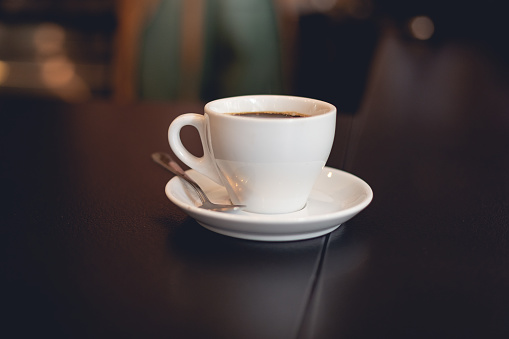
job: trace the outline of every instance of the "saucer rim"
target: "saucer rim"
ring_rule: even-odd
[[[307,223],[311,219],[316,222],[320,222],[334,218],[338,218],[347,216],[353,213],[357,213],[361,211],[370,204],[373,198],[373,192],[370,186],[362,179],[348,172],[335,168],[324,166],[321,172],[335,172],[339,175],[348,176],[362,186],[366,192],[366,198],[361,202],[353,206],[335,212],[318,215],[308,216],[293,216],[299,211],[281,214],[262,214],[250,212],[242,212],[248,214],[228,213],[203,209],[198,206],[189,204],[184,202],[170,194],[170,188],[172,181],[181,180],[177,177],[172,177],[165,186],[165,192],[170,201],[185,211],[190,211],[213,218],[216,217],[230,221],[243,222],[252,222],[256,220],[260,223],[267,223],[274,222],[280,224],[284,224]],[[212,181],[205,176],[192,169],[188,169],[186,172],[189,176],[198,175],[204,179]],[[282,216],[288,216],[282,220]]]
[[[173,193],[182,187],[176,187],[178,178],[174,177],[167,182],[165,189],[166,195],[172,202],[205,228],[217,233],[232,237],[258,241],[293,241],[314,238],[332,232],[344,223],[352,218],[369,205],[373,198],[373,192],[371,188],[365,181],[350,173],[330,167],[324,167],[321,174],[329,177],[334,173],[335,179],[349,177],[348,182],[360,187],[363,194],[362,200],[347,208],[321,214],[303,215],[298,215],[299,211],[286,214],[259,214],[247,212],[221,212],[206,210],[176,197]],[[199,173],[191,169],[185,172],[192,176],[196,175],[197,181],[203,180],[212,181]],[[323,187],[318,187],[318,182],[313,189],[323,193]],[[184,184],[180,181],[179,185]]]
[[[319,237],[326,234],[330,233],[339,228],[342,224],[333,225],[311,231],[306,232],[302,232],[278,234],[273,234],[249,232],[244,232],[240,231],[236,232],[232,230],[225,229],[210,225],[202,221],[196,220],[196,222],[205,228],[213,232],[221,234],[227,236],[241,239],[250,240],[262,241],[269,242],[282,242],[304,240]]]

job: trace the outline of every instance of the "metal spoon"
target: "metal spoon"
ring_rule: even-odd
[[[199,197],[202,202],[200,208],[217,211],[230,211],[239,210],[245,207],[244,205],[222,204],[216,204],[211,202],[206,195],[199,185],[191,178],[187,175],[183,169],[173,160],[169,154],[164,153],[160,152],[152,153],[152,159],[157,163],[171,172],[189,183],[194,189],[197,193]]]

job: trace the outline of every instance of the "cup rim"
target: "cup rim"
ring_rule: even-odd
[[[219,112],[211,108],[213,106],[217,104],[222,101],[234,100],[235,99],[240,100],[250,98],[258,99],[265,98],[282,98],[288,100],[294,100],[312,102],[321,105],[325,108],[323,112],[319,114],[313,115],[306,117],[306,121],[310,118],[317,118],[321,116],[325,116],[331,114],[337,114],[337,108],[333,105],[325,101],[308,97],[288,95],[262,94],[257,94],[255,95],[245,95],[226,97],[213,100],[205,104],[204,109],[204,113],[213,115],[229,117],[236,119],[240,117],[232,114],[225,114],[225,112]],[[271,121],[297,121],[294,119],[271,119]],[[253,119],[260,120],[255,117],[242,117],[242,119]]]

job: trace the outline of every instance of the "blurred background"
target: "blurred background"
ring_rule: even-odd
[[[491,1],[467,4],[461,2],[432,0],[428,1],[365,0],[0,0],[0,96],[39,97],[72,102],[95,100],[139,101],[190,100],[206,101],[221,97],[246,94],[288,94],[312,97],[332,102],[343,112],[356,112],[361,101],[380,30],[388,17],[403,36],[416,41],[427,41],[436,44],[442,34],[456,38],[477,37],[479,41],[488,41],[490,36],[499,39],[504,31],[501,25],[506,19]]]
[[[372,19],[373,5],[369,0],[55,0],[0,0],[0,96],[34,97],[76,102],[95,100],[139,101],[184,100],[208,101],[219,97],[247,94],[293,94],[313,97],[338,103],[347,111],[355,110],[361,95],[377,35],[376,27]]]
[[[1,0],[0,5],[0,96],[47,97],[69,101],[78,101],[110,97],[113,91],[111,79],[112,65],[113,41],[116,29],[116,17],[114,1],[104,0],[89,0],[85,1],[73,0]]]

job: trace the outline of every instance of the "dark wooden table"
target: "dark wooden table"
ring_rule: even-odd
[[[74,105],[36,100],[1,98],[0,103],[1,191],[2,201],[0,235],[1,338],[9,338],[375,338],[508,338],[509,326],[509,90],[506,64],[474,47],[451,43],[434,49],[415,42],[406,42],[389,33],[381,38],[362,108],[354,115],[339,113],[336,140],[328,165],[351,172],[369,182],[375,198],[367,209],[329,235],[298,242],[266,243],[229,238],[204,229],[165,198],[164,186],[171,176],[152,162],[149,155],[156,150],[170,151],[166,138],[167,125],[180,113],[202,112],[202,103],[145,103],[124,105],[102,102]],[[194,152],[200,149],[191,131],[184,140]]]

